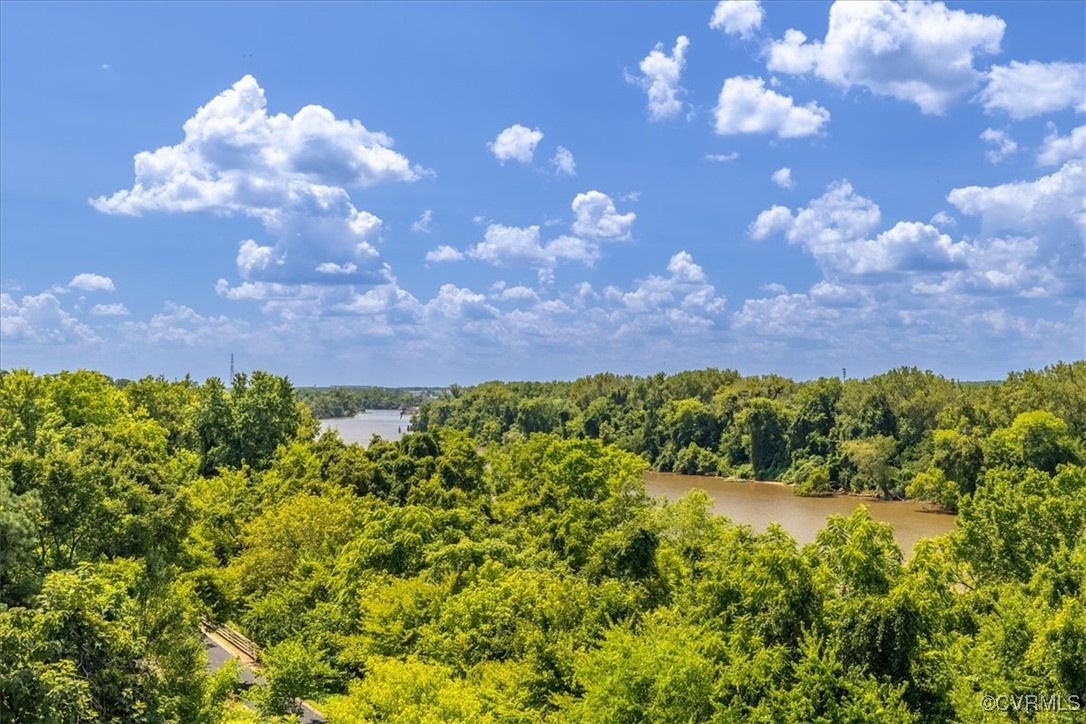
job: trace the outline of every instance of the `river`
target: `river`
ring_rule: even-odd
[[[941,536],[954,528],[955,516],[933,511],[924,503],[913,501],[886,501],[848,496],[804,497],[794,495],[790,487],[779,483],[727,481],[719,478],[652,472],[645,474],[648,494],[674,500],[692,489],[703,489],[714,501],[713,510],[739,523],[747,524],[763,532],[771,522],[777,522],[801,544],[813,542],[818,531],[832,514],[848,515],[859,505],[866,505],[874,519],[890,523],[897,541],[907,560],[919,538]]]
[[[955,517],[930,510],[926,504],[913,501],[883,501],[845,496],[814,498],[794,496],[790,487],[778,483],[756,482],[734,482],[716,478],[654,472],[649,471],[644,478],[649,495],[675,500],[692,489],[703,489],[714,501],[714,511],[727,516],[736,522],[750,525],[758,531],[764,531],[770,522],[777,522],[801,544],[813,542],[818,531],[831,514],[849,515],[859,504],[866,505],[874,518],[892,524],[895,537],[906,558],[910,556],[917,539],[945,534],[953,528]],[[391,441],[400,439],[406,431],[409,418],[400,416],[399,410],[369,410],[353,418],[321,419],[322,427],[336,429],[345,442],[367,445],[374,434]]]
[[[401,417],[400,410],[368,410],[351,418],[320,419],[322,429],[336,429],[345,443],[356,443],[366,447],[375,434],[386,440],[393,441],[399,440],[406,432],[410,420],[407,414]]]

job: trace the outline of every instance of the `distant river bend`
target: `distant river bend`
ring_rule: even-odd
[[[891,524],[897,541],[907,559],[920,538],[942,535],[953,529],[955,516],[930,511],[925,504],[914,501],[885,501],[847,496],[816,498],[794,496],[789,485],[761,482],[734,482],[716,478],[655,472],[649,471],[644,478],[649,496],[676,500],[691,489],[703,489],[714,501],[713,510],[738,523],[750,525],[758,531],[764,531],[771,522],[777,522],[802,545],[813,541],[829,516],[835,514],[848,515],[860,504],[866,505],[874,518]],[[352,418],[321,420],[322,428],[338,430],[342,439],[348,443],[368,444],[375,433],[386,440],[398,440],[406,432],[409,418],[400,416],[399,410],[370,410]]]

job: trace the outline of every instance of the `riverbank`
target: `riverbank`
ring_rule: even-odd
[[[686,475],[686,477],[697,478],[704,478],[731,483],[756,483],[782,486],[791,490],[793,495],[803,498],[826,498],[841,497],[882,502],[910,502],[926,506],[926,512],[955,516],[956,514],[927,501],[923,501],[906,498],[883,498],[871,492],[856,492],[841,490],[832,490],[828,492],[811,494],[796,493],[796,484],[780,481],[753,480],[733,477],[708,475]],[[649,470],[653,473],[664,474],[672,474],[656,470]]]
[[[874,519],[892,524],[895,538],[906,558],[910,557],[917,541],[923,538],[944,535],[953,529],[957,516],[928,509],[930,504],[919,501],[903,500],[883,500],[876,497],[843,494],[821,497],[794,496],[790,484],[773,481],[728,480],[720,477],[697,476],[649,471],[645,476],[646,489],[651,496],[675,501],[693,489],[704,490],[713,501],[713,510],[738,523],[749,525],[762,532],[772,523],[778,523],[801,544],[812,543],[830,515],[848,515],[859,505],[866,505]]]

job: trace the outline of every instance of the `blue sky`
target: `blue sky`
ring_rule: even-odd
[[[926,3],[725,3],[52,4],[7,2],[0,5],[0,368],[95,368],[117,376],[225,376],[232,352],[240,369],[272,369],[302,384],[412,384],[565,378],[604,370],[639,374],[713,366],[810,378],[841,371],[861,376],[908,364],[970,380],[1086,355],[1086,211],[1084,207],[1086,5],[1074,2]]]

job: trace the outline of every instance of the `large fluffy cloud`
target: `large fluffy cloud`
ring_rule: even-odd
[[[756,336],[761,339],[774,338],[800,339],[804,338],[829,340],[838,335],[845,337],[845,329],[873,322],[875,303],[870,294],[863,290],[820,281],[805,293],[789,293],[786,289],[771,297],[748,299],[732,317],[732,324],[739,332]]]
[[[1074,299],[1082,299],[1082,242],[1052,234],[1051,214],[1070,224],[1057,202],[1045,205],[1049,213],[1037,215],[1037,208],[1025,201],[1017,209],[1006,208],[1015,196],[1060,196],[1067,178],[1022,187],[971,188],[951,193],[964,213],[995,214],[981,234],[956,240],[931,224],[901,220],[882,232],[882,215],[877,203],[860,195],[845,181],[832,184],[822,196],[795,210],[779,205],[762,212],[750,225],[750,236],[760,240],[779,233],[814,256],[823,277],[806,291],[793,292],[774,284],[772,296],[748,299],[730,320],[747,354],[771,362],[782,353],[816,349],[822,361],[833,359],[844,365],[863,360],[869,369],[910,359],[938,360],[944,364],[961,364],[962,357],[970,357],[974,369],[995,369],[983,351],[997,338],[1004,352],[998,362],[1005,367],[1058,356],[1082,342],[1082,327],[1074,324]],[[1031,235],[993,236],[1002,226],[1023,229]],[[951,226],[945,214],[936,214],[943,226]],[[1009,358],[1015,355],[1024,362],[1014,363]]]
[[[369,130],[357,120],[340,120],[324,107],[309,104],[292,116],[268,113],[264,91],[252,76],[246,76],[202,107],[184,125],[184,138],[180,143],[135,155],[135,182],[131,188],[92,200],[94,207],[105,213],[137,215],[148,212],[204,212],[245,215],[259,219],[276,243],[264,246],[251,241],[239,254],[239,270],[245,279],[275,281],[318,280],[330,276],[319,271],[330,264],[344,270],[353,264],[353,273],[332,275],[340,282],[381,280],[384,272],[372,243],[380,231],[381,219],[354,206],[345,187],[364,188],[383,183],[413,181],[428,173],[391,148],[394,142],[384,133]]]
[[[990,187],[972,186],[953,189],[946,198],[964,214],[979,217],[983,238],[994,238],[997,233],[1014,235],[1006,237],[1035,273],[1026,276],[1033,278],[1043,275],[1045,280],[1035,282],[1039,287],[1039,294],[1062,294],[1083,295],[1086,276],[1086,198],[1082,190],[1086,187],[1086,171],[1082,160],[1068,161],[1057,172],[1032,180],[1017,181]]]
[[[782,138],[800,137],[816,134],[830,119],[830,112],[813,102],[800,106],[795,105],[792,98],[778,93],[765,87],[764,79],[749,77],[731,77],[724,82],[715,111],[715,131],[722,135],[757,133],[773,133]]]
[[[750,236],[761,240],[778,233],[813,255],[823,277],[806,291],[792,292],[780,285],[769,285],[772,296],[748,299],[730,319],[746,353],[770,362],[782,353],[817,349],[822,360],[835,359],[844,364],[862,360],[870,368],[911,359],[938,359],[944,364],[959,363],[967,355],[976,369],[989,369],[992,362],[973,350],[988,349],[995,338],[1005,351],[999,364],[1013,366],[1008,356],[1018,355],[1022,360],[1053,358],[1082,343],[1082,327],[1073,322],[1075,299],[1082,299],[1082,242],[1054,235],[1048,223],[1010,219],[1015,212],[999,208],[1000,220],[979,235],[957,239],[928,223],[901,220],[882,231],[881,209],[843,181],[831,185],[823,195],[797,210],[778,205],[761,213],[750,225]],[[968,199],[991,213],[1017,193],[1037,196],[1061,187],[1050,180],[1036,188],[969,190]],[[1031,235],[995,236],[990,231],[1006,226],[1030,227]],[[1062,244],[1070,253],[1053,250]],[[967,214],[974,209],[961,200]]]
[[[665,54],[663,44],[659,42],[640,63],[641,76],[627,76],[627,80],[638,85],[646,92],[648,100],[647,109],[651,120],[662,120],[676,117],[683,109],[682,95],[684,91],[680,84],[680,77],[685,64],[685,54],[690,42],[686,36],[679,36],[670,54]]]
[[[828,30],[824,40],[809,42],[802,32],[790,29],[782,39],[768,45],[768,69],[777,72],[795,74],[813,72],[823,79],[843,88],[864,87],[872,92],[915,103],[924,113],[941,114],[956,99],[972,91],[981,82],[982,74],[973,67],[977,55],[998,53],[1005,28],[1005,22],[997,17],[949,9],[941,2],[860,2],[837,0],[830,9]]]
[[[980,217],[985,228],[990,231],[1011,230],[1031,233],[1048,232],[1068,224],[1077,228],[1079,247],[1086,232],[1086,196],[1082,193],[1086,185],[1086,174],[1082,160],[1068,162],[1052,174],[1030,181],[1018,181],[992,187],[972,186],[953,189],[946,198],[963,213]]]
[[[880,209],[874,202],[855,193],[851,185],[846,180],[832,184],[823,195],[811,201],[807,206],[794,213],[786,207],[776,206],[761,213],[753,223],[750,230],[751,236],[758,241],[776,232],[783,231],[790,243],[802,245],[814,254],[816,258],[831,259],[850,243],[864,238],[876,229],[881,219]]]
[[[1072,107],[1086,110],[1086,64],[1061,62],[1045,63],[1035,61],[1025,62],[1013,61],[1007,66],[993,66],[987,73],[988,83],[978,96],[987,111],[1003,111],[1016,121]]]
[[[952,241],[950,237],[931,225],[917,222],[900,222],[892,228],[879,234],[873,239],[866,239],[851,245],[846,251],[847,271],[858,274],[866,274],[890,272],[929,272],[957,268],[964,265],[968,251],[967,244]]]
[[[847,181],[832,183],[825,193],[797,211],[779,205],[762,212],[750,225],[749,235],[758,241],[777,233],[808,251],[819,265],[827,281],[897,288],[906,294],[948,291],[1034,297],[1067,290],[1067,267],[1081,268],[1081,260],[1059,260],[1060,252],[1051,250],[1056,237],[1050,236],[1048,222],[1024,225],[1022,208],[1006,209],[999,207],[1010,198],[1048,193],[1052,196],[1061,185],[1049,181],[1042,189],[1014,190],[997,187],[998,191],[973,187],[963,195],[959,189],[951,193],[952,201],[967,213],[996,213],[1000,219],[989,224],[989,232],[973,239],[956,240],[929,223],[901,220],[885,231],[877,232],[882,221],[880,207],[873,201],[857,194]],[[1011,229],[1033,232],[1036,236],[1018,237],[993,236],[990,232]],[[1058,214],[1057,205],[1048,205],[1050,213]]]

